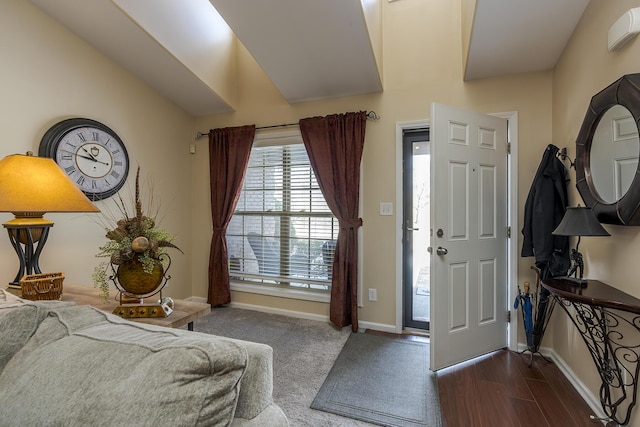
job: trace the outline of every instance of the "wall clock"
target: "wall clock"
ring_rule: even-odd
[[[53,125],[44,135],[39,145],[39,156],[52,158],[90,199],[94,201],[108,198],[117,192],[124,184],[127,178],[129,169],[129,159],[125,145],[116,133],[104,124],[94,120],[83,118],[70,118]]]

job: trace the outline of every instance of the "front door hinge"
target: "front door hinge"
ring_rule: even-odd
[[[507,154],[510,155],[511,153],[511,144],[509,141],[507,144]]]
[[[511,226],[507,226],[507,238],[511,238]]]
[[[507,312],[507,323],[511,323],[511,312],[509,309]]]

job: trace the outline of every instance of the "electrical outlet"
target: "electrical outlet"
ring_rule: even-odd
[[[381,202],[380,205],[380,216],[389,216],[393,215],[393,203],[387,202]]]
[[[377,300],[377,289],[373,288],[369,288],[368,291],[369,295],[368,296],[369,301],[376,302]]]

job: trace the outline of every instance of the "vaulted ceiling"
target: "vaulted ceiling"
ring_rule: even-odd
[[[382,2],[403,0],[321,0],[309,1],[291,0],[265,1],[243,0],[31,0],[35,5],[189,113],[196,116],[234,111],[237,70],[237,42],[242,43],[289,103],[379,92],[383,91],[381,54],[382,42]],[[553,68],[589,0],[537,0],[532,2],[507,0],[475,0],[465,74],[467,80]]]
[[[535,0],[531,1],[517,0],[477,0],[469,44],[469,51],[465,71],[465,80],[472,80],[503,75],[548,70],[554,67],[590,0]]]

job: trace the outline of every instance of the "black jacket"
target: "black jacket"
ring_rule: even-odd
[[[545,151],[535,176],[526,201],[524,213],[524,225],[522,231],[524,237],[521,257],[535,256],[536,265],[548,276],[565,275],[570,266],[569,238],[565,236],[555,236],[551,234],[563,218],[568,202],[568,194],[567,190],[568,174],[563,162],[557,157],[558,148],[550,143]]]

